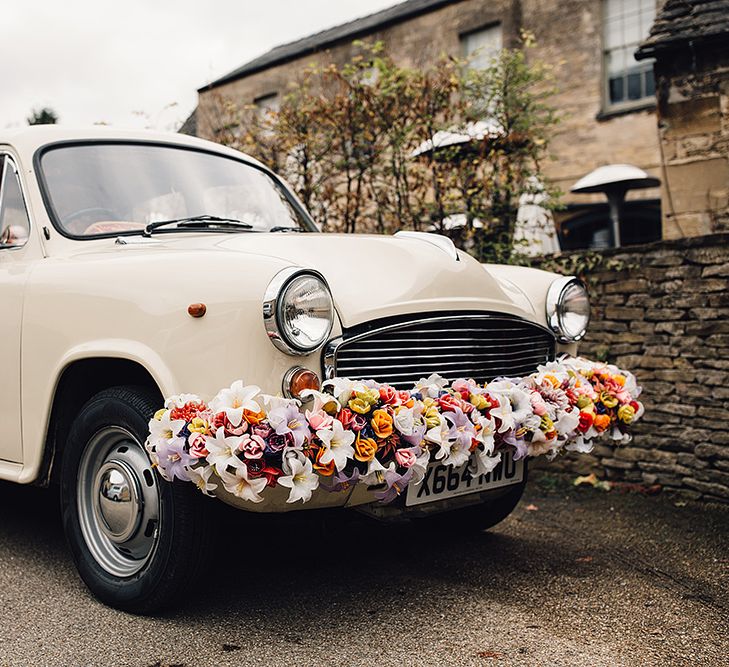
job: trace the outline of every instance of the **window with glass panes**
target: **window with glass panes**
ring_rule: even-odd
[[[653,61],[636,61],[634,54],[640,44],[648,35],[655,17],[656,7],[655,0],[603,0],[603,37],[605,88],[606,107],[632,106],[654,96],[655,90],[653,72]]]

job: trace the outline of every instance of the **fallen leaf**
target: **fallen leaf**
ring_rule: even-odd
[[[674,503],[674,506],[679,507],[685,507],[687,506],[687,502],[683,501],[678,501]]]
[[[489,650],[484,651],[479,651],[477,654],[478,657],[492,659],[497,659],[497,660],[501,658],[501,654]]]
[[[525,507],[526,511],[538,511],[539,507],[533,504],[530,504]]]
[[[591,556],[586,556],[582,557],[578,557],[575,562],[582,563],[589,563],[593,561],[593,557]]]

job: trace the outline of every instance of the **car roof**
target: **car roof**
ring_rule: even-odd
[[[0,130],[0,145],[9,144],[22,154],[31,155],[44,146],[60,142],[99,141],[133,141],[160,143],[212,151],[240,159],[244,158],[250,162],[260,165],[257,160],[241,152],[216,143],[182,134],[133,129],[123,129],[106,126],[73,127],[62,125],[36,125],[13,129]]]

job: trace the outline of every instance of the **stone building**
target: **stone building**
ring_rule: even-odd
[[[537,43],[533,56],[554,66],[559,93],[551,100],[562,116],[552,146],[555,159],[545,168],[548,177],[565,193],[566,209],[558,214],[563,248],[597,247],[609,223],[607,205],[602,195],[573,195],[568,190],[577,180],[601,164],[631,163],[660,178],[661,166],[652,61],[636,61],[633,54],[652,26],[660,0],[408,0],[385,10],[275,48],[199,89],[199,109],[182,130],[215,140],[221,100],[225,99],[237,104],[255,104],[263,108],[275,107],[297,75],[313,61],[344,63],[356,54],[355,40],[383,41],[396,61],[409,66],[423,66],[444,54],[476,57],[476,62],[487,60],[498,48],[515,46],[523,29],[535,35]],[[674,225],[661,232],[659,188],[630,191],[623,215],[622,236],[624,244],[641,243],[677,233]]]
[[[663,182],[663,226],[667,236],[674,237],[707,234],[729,229],[729,0],[668,0],[657,18],[648,38],[637,52],[638,59],[655,58],[658,108],[658,124],[664,161]]]

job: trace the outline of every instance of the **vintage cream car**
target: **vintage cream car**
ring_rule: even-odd
[[[100,599],[128,610],[147,611],[160,604],[178,588],[203,547],[206,501],[182,484],[170,484],[157,477],[143,448],[149,418],[168,395],[189,390],[210,397],[239,377],[271,394],[293,395],[332,376],[376,379],[406,389],[419,377],[436,371],[447,378],[471,377],[479,381],[528,373],[560,352],[573,352],[588,323],[585,289],[575,280],[528,268],[482,265],[440,236],[409,232],[385,236],[322,234],[289,188],[261,164],[234,150],[185,136],[89,129],[81,131],[46,126],[6,132],[0,139],[0,363],[3,373],[0,388],[0,478],[21,484],[59,484],[65,532],[82,579]],[[358,506],[384,518],[396,513],[425,518],[442,509],[483,529],[503,519],[518,502],[525,480],[524,463],[511,461],[476,489],[445,488],[384,507],[372,507],[373,491],[359,486],[351,493],[316,493],[307,507]],[[261,513],[293,509],[276,489],[260,504],[244,504],[220,488],[223,500]]]

